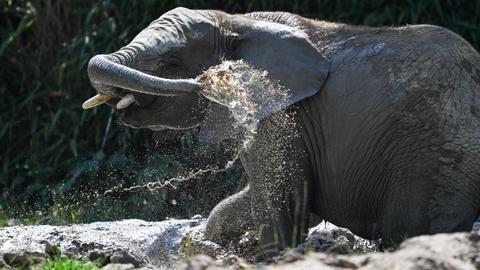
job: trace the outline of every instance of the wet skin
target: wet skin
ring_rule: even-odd
[[[175,9],[161,17],[137,36],[131,44],[108,56],[111,61],[151,75],[169,78],[185,78],[194,77],[223,59],[243,59],[257,68],[267,70],[271,79],[277,80],[290,91],[291,97],[282,107],[282,111],[269,111],[262,115],[254,146],[242,154],[241,159],[250,183],[243,191],[228,198],[215,207],[209,217],[205,233],[208,239],[224,244],[241,234],[243,227],[254,227],[266,253],[302,241],[309,223],[310,212],[366,238],[398,241],[413,235],[470,230],[480,211],[480,145],[477,138],[480,133],[480,101],[476,98],[480,92],[480,56],[470,45],[457,35],[443,28],[427,25],[392,28],[368,28],[311,20],[284,12],[261,12],[234,16],[222,12]],[[126,93],[134,93],[138,104],[128,108],[123,119],[124,123],[132,127],[184,129],[200,126],[206,139],[215,140],[235,135],[228,121],[228,110],[207,100],[194,90],[177,95],[159,79],[143,83],[142,74],[129,71],[110,76],[108,70],[99,69],[105,62],[91,62],[88,75],[98,92],[121,98]],[[138,94],[137,89],[152,90],[152,81],[163,86],[156,87],[152,95]],[[131,82],[138,82],[133,88]]]

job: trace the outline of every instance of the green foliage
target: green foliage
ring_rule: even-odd
[[[387,242],[385,245],[385,250],[389,252],[393,252],[397,251],[400,247],[400,244],[396,242],[391,240],[392,241]]]
[[[30,269],[59,270],[83,270],[98,269],[102,264],[99,260],[91,261],[82,260],[71,258],[73,257],[62,256],[60,248],[58,246],[54,246],[47,244],[46,252],[48,256],[47,258],[31,256],[9,257],[11,261],[7,262],[14,267],[1,267],[0,269]]]
[[[176,189],[166,189],[150,192],[97,196],[112,187],[124,187],[170,177],[198,168],[224,164],[230,154],[224,147],[198,143],[195,130],[177,134],[159,144],[155,143],[149,131],[127,129],[118,125],[112,110],[105,106],[87,111],[81,110],[81,102],[94,93],[86,74],[87,61],[96,54],[112,52],[126,44],[142,29],[163,13],[177,6],[218,9],[233,13],[266,10],[281,10],[321,19],[366,25],[398,25],[420,23],[430,23],[444,26],[462,35],[478,49],[480,45],[480,1],[431,0],[417,1],[304,0],[249,0],[235,1],[205,0],[124,0],[112,1],[75,0],[63,1],[45,0],[19,1],[3,0],[0,4],[0,60],[0,97],[0,205],[4,206],[2,211],[18,218],[22,215],[33,217],[43,223],[63,223],[134,217],[149,219],[161,219],[167,217],[184,217],[197,213],[205,214],[219,200],[240,187],[245,180],[239,181],[242,171],[238,168],[216,175],[206,175],[187,182],[179,183]],[[7,224],[8,217],[0,216],[0,224]]]
[[[390,240],[384,244],[384,249],[389,252],[393,252],[397,251],[400,247],[401,243],[407,239],[408,239],[408,235],[402,235],[400,241],[398,242],[391,240]]]
[[[48,259],[41,263],[41,269],[46,270],[84,270],[99,269],[98,265],[94,262],[87,262],[79,261],[74,259],[61,257],[54,257],[56,258]]]

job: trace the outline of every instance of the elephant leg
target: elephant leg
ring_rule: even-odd
[[[442,171],[442,176],[439,180],[437,185],[438,187],[430,203],[429,212],[429,229],[428,233],[433,234],[443,232],[460,232],[471,231],[473,223],[478,219],[480,207],[480,185],[477,178],[480,173],[479,167],[480,163],[477,157],[466,157],[469,162],[465,162],[458,164],[454,167],[449,164],[444,165],[440,170]]]
[[[297,245],[306,235],[308,228],[309,208],[308,187],[310,179],[309,174],[309,161],[302,140],[290,118],[283,119],[287,116],[278,115],[263,122],[258,129],[255,141],[248,151],[242,155],[242,163],[249,177],[250,187],[251,210],[261,248],[266,256],[273,254],[280,249]]]
[[[475,153],[468,149],[457,148],[455,152],[442,153],[443,161],[429,159],[430,155],[421,156],[417,153],[411,160],[415,167],[409,167],[402,171],[402,180],[397,182],[396,187],[390,195],[386,205],[382,231],[382,237],[386,243],[391,242],[398,243],[409,237],[424,234],[432,234],[449,232],[470,231],[479,214],[480,204],[480,185],[477,178],[480,173],[479,167],[480,163]],[[460,155],[463,159],[453,158]]]
[[[265,254],[274,254],[280,250],[289,247],[293,247],[299,244],[307,234],[308,226],[308,214],[306,213],[307,203],[306,189],[307,185],[305,182],[295,186],[292,185],[276,187],[267,187],[257,182],[259,185],[252,185],[252,195],[251,199],[252,213],[260,245]]]
[[[467,205],[466,201],[460,201],[458,200],[451,203],[458,205],[465,205],[465,208],[461,208],[461,210],[456,209],[452,209],[451,205],[446,206],[442,208],[440,213],[430,220],[428,233],[433,234],[445,232],[468,232],[472,230],[472,226],[479,216],[479,212],[478,205],[472,205],[474,204]]]
[[[250,203],[249,185],[247,185],[243,190],[225,199],[216,206],[211,212],[208,218],[204,233],[204,237],[209,240],[219,244],[224,245],[237,238],[241,235],[243,230],[249,226],[253,226]]]

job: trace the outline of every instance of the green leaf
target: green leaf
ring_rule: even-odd
[[[2,56],[7,47],[19,36],[34,23],[33,22],[32,20],[25,17],[20,21],[20,22],[16,30],[8,36],[8,38],[4,41],[2,43],[0,47],[0,56]]]

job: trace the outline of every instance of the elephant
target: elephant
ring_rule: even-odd
[[[209,68],[227,60],[243,60],[255,69],[267,71],[267,77],[288,92],[288,98],[262,112],[253,145],[239,155],[250,183],[241,191],[223,200],[210,213],[205,230],[205,238],[224,245],[240,235],[245,227],[253,228],[262,250],[267,254],[303,241],[313,215],[343,227],[364,238],[398,242],[416,235],[470,230],[480,211],[480,97],[480,56],[472,46],[458,35],[444,28],[431,25],[411,25],[400,27],[364,27],[310,19],[286,12],[256,12],[244,14],[229,14],[221,11],[174,8],[151,23],[127,45],[113,53],[96,55],[88,63],[88,76],[98,95],[84,103],[84,109],[106,103],[120,109],[122,123],[133,128],[147,128],[153,130],[198,128],[203,139],[215,142],[238,137],[238,132],[231,128],[227,109],[201,94],[202,83],[196,77]]]

